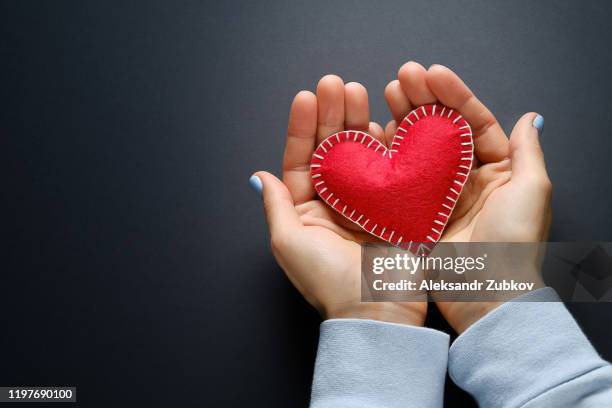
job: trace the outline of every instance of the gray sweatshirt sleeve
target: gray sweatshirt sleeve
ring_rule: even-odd
[[[598,355],[554,291],[548,287],[533,292],[497,308],[465,331],[452,345],[449,352],[449,374],[455,383],[475,397],[480,407],[612,407],[612,367]]]
[[[315,367],[311,403],[311,408],[325,408],[416,407],[421,408],[442,407],[448,352],[449,338],[447,334],[432,329],[368,320],[346,319],[332,319],[322,323],[317,357]]]

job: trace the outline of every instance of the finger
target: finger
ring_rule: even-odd
[[[370,122],[369,124],[369,128],[368,133],[382,143],[385,144],[385,138],[384,131],[380,125],[378,123],[374,122]]]
[[[528,183],[548,188],[550,183],[545,166],[544,155],[539,142],[538,130],[534,125],[534,121],[537,117],[542,118],[535,113],[526,113],[516,124],[512,132],[510,140],[510,154],[512,166],[512,182],[516,181]]]
[[[317,98],[312,92],[302,91],[296,95],[291,106],[283,164],[283,180],[292,195],[294,202],[298,204],[313,198],[315,194],[310,178],[310,161],[315,147],[317,123]]]
[[[421,65],[415,62],[411,61],[401,67],[398,72],[398,78],[402,89],[408,98],[412,106],[415,107],[436,102],[437,98],[436,97],[429,88],[426,81],[426,69]]]
[[[505,133],[494,116],[476,97],[463,81],[449,68],[439,65],[432,65],[427,72],[426,81],[430,89],[441,103],[460,112],[470,125],[474,136],[475,152],[476,156],[484,163],[499,161],[507,157],[509,152],[509,143]]]
[[[281,235],[289,233],[294,229],[302,226],[300,219],[296,210],[290,193],[286,186],[277,178],[268,172],[260,171],[253,175],[261,180],[263,187],[263,198],[265,213],[271,235]]]
[[[397,122],[394,120],[390,120],[387,124],[385,128],[385,138],[387,142],[387,145],[390,149],[397,130]]]
[[[344,83],[340,77],[333,75],[327,75],[319,81],[316,92],[318,103],[318,117],[317,140],[317,145],[329,136],[344,129],[345,110],[344,109]]]
[[[362,85],[356,82],[352,82],[345,85],[345,93],[344,98],[345,110],[344,129],[353,130],[367,131],[369,126],[369,115],[368,94],[366,88]]]
[[[386,87],[384,93],[386,101],[394,119],[399,124],[403,119],[412,109],[410,102],[401,87],[399,80],[393,80]]]

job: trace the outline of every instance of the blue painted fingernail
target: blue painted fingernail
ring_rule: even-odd
[[[538,114],[535,118],[533,122],[533,126],[538,130],[538,134],[541,135],[542,135],[544,126],[544,118],[540,115]]]
[[[258,193],[261,197],[262,193],[263,187],[261,179],[257,176],[256,175],[252,175],[249,180],[249,183],[253,190]]]

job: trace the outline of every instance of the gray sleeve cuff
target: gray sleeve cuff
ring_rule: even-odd
[[[456,384],[474,396],[480,406],[491,407],[520,407],[560,385],[605,366],[607,362],[601,359],[552,288],[543,288],[522,296],[495,309],[464,332],[452,345],[449,352],[449,374]]]
[[[369,320],[347,319],[335,319],[322,322],[317,358],[315,366],[311,404],[312,408],[379,407],[442,407],[445,377],[447,365],[449,338],[447,334],[431,329]]]

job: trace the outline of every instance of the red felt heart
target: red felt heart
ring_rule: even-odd
[[[424,105],[410,112],[400,124],[389,149],[366,132],[347,130],[331,135],[320,144],[312,156],[311,165],[311,174],[314,187],[320,197],[335,210],[371,234],[395,245],[407,246],[410,250],[413,243],[433,245],[439,240],[460,195],[471,169],[473,154],[473,142],[471,128],[459,113],[447,107],[439,105]]]

